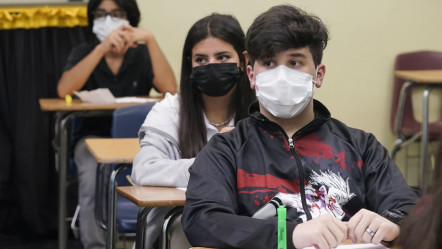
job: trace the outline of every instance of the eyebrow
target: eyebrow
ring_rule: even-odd
[[[290,56],[288,57],[303,58],[307,58],[307,56],[303,53],[292,53],[288,55]]]
[[[233,52],[229,51],[222,51],[215,54],[215,56],[217,56],[225,54],[230,54]],[[196,54],[191,57],[206,57],[209,55],[205,54]]]
[[[207,57],[207,55],[205,54],[196,54],[191,57]]]
[[[113,9],[109,12],[116,11],[123,11],[125,10],[120,7],[119,7],[115,9]],[[106,9],[98,8],[94,11],[100,11],[107,12],[107,10]]]
[[[222,51],[215,54],[216,55],[229,54],[233,52],[230,51]]]

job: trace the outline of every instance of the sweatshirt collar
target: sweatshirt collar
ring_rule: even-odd
[[[315,119],[311,122],[298,131],[297,133],[303,133],[311,131],[316,129],[327,121],[331,118],[331,115],[328,109],[319,101],[315,99],[314,98],[313,106],[315,115]],[[268,125],[272,126],[279,127],[277,124],[271,121],[266,117],[260,113],[259,104],[259,103],[256,99],[256,101],[252,103],[249,107],[249,116],[250,116],[254,119],[265,123]]]

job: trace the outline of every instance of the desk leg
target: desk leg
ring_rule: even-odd
[[[118,166],[112,171],[109,182],[109,193],[108,198],[109,196],[108,205],[108,216],[107,235],[107,239],[106,248],[109,249],[114,249],[115,247],[115,239],[114,239],[116,231],[117,207],[116,198],[117,200],[117,195],[116,188],[118,184],[117,181],[117,177],[121,171],[132,166],[128,165],[123,164]]]
[[[67,248],[67,236],[66,213],[66,187],[67,181],[66,177],[67,173],[68,135],[68,129],[70,121],[75,114],[71,113],[62,118],[58,127],[55,128],[59,130],[59,145],[60,147],[58,164],[59,178],[59,194],[58,227],[58,248],[63,249]]]
[[[429,120],[428,122],[429,116],[429,96],[432,89],[432,87],[428,87],[424,90],[423,97],[423,111],[422,130],[423,134],[422,135],[422,167],[420,184],[422,189],[421,188],[422,194],[426,192],[427,185],[428,157],[428,153],[429,131],[428,126]]]
[[[146,219],[148,214],[151,209],[151,207],[141,207],[138,214],[136,228],[136,238],[135,249],[144,249],[145,245],[144,246],[145,238],[145,232],[147,224],[146,223]]]
[[[107,239],[106,248],[109,249],[113,249],[114,247],[114,234],[116,227],[116,190],[115,192],[116,184],[117,170],[113,170],[110,177],[109,186],[109,190],[108,188],[109,193],[108,198],[109,196],[108,205],[108,216],[107,235]]]
[[[72,119],[78,116],[108,116],[112,114],[113,110],[105,110],[103,111],[87,111],[79,112],[75,111],[71,112],[62,112],[61,117],[57,119],[56,124],[55,131],[58,136],[59,141],[59,152],[57,164],[59,177],[59,193],[58,220],[58,249],[67,249],[67,226],[66,222],[67,212],[66,190],[67,182],[67,171],[68,149],[68,137],[69,133],[68,129]]]
[[[166,215],[166,216],[162,226],[161,243],[161,249],[169,249],[170,245],[170,242],[168,237],[170,228],[171,228],[172,224],[177,217],[183,213],[183,207],[179,206],[175,207]]]

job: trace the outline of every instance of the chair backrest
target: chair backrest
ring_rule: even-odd
[[[155,103],[147,103],[143,104],[118,108],[113,112],[112,121],[111,133],[111,137],[116,138],[134,138],[138,137],[138,133],[140,128],[144,121],[147,115],[152,108]],[[117,180],[121,186],[128,185],[128,183],[125,176],[131,173],[131,169],[127,169],[124,174],[120,174]],[[115,167],[111,167],[112,169]]]
[[[139,130],[151,108],[156,103],[148,103],[139,105],[123,107],[119,108],[114,111],[113,116],[111,132],[111,136],[114,138],[133,138],[138,137]],[[117,227],[120,232],[129,233],[135,233],[137,216],[139,208],[137,206],[126,199],[118,195],[117,198]],[[118,186],[123,186],[129,184],[124,176],[131,174],[131,168],[128,168],[120,173],[117,177]]]
[[[411,52],[399,54],[396,58],[394,70],[421,70],[442,69],[442,52],[434,51],[414,51],[416,52]],[[419,127],[422,125],[415,119],[413,109],[412,99],[411,95],[412,91],[408,91],[406,98],[404,111],[404,115],[402,123],[402,127]],[[402,86],[405,84],[405,81],[397,77],[394,77],[394,83],[392,103],[391,122],[390,122],[392,131],[395,132],[395,124],[396,114],[398,110],[398,103]]]
[[[113,116],[111,132],[111,136],[114,138],[131,138],[138,137],[138,132],[146,117],[148,113],[151,109],[154,103],[143,104],[139,105],[123,107],[119,108],[114,111]]]
[[[117,108],[113,113],[112,120],[111,137],[116,138],[137,138],[139,130],[147,115],[155,103],[147,103],[138,105]],[[108,192],[109,178],[111,174],[111,171],[116,169],[118,165],[108,165],[104,167],[99,167],[99,171],[97,173],[97,193],[103,193],[97,196],[96,206],[98,205],[96,212],[97,222],[105,229],[107,229],[107,221],[108,215],[106,211],[108,210],[108,200],[107,198],[110,193]],[[119,232],[124,233],[135,233],[136,227],[137,214],[139,209],[136,205],[132,203],[127,199],[117,195],[117,227]],[[125,176],[131,174],[131,169],[130,165],[125,165],[126,167],[120,171],[116,177],[119,186],[130,185]]]

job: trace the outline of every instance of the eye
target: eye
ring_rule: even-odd
[[[231,56],[226,55],[222,55],[218,57],[218,60],[221,61],[225,61],[231,58],[229,57]]]
[[[118,9],[116,10],[111,11],[111,16],[117,18],[126,18],[126,16],[127,16],[125,11],[123,10]]]
[[[263,61],[263,65],[266,67],[273,67],[275,65],[273,61],[269,60],[267,61]]]
[[[201,64],[206,63],[206,61],[204,57],[195,57],[194,60],[195,62]]]
[[[297,61],[290,61],[289,64],[290,67],[295,67],[300,65],[301,64]]]
[[[106,12],[102,10],[97,10],[93,12],[94,19],[98,19],[106,16],[107,12]]]

